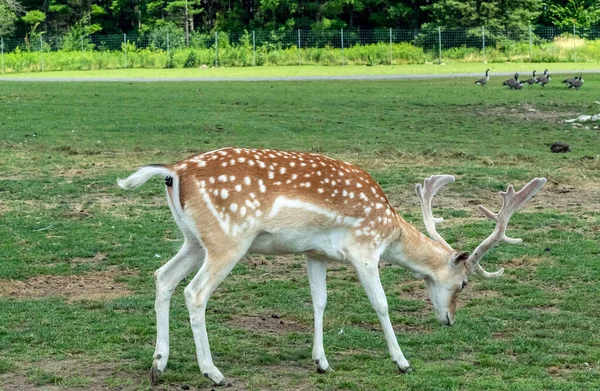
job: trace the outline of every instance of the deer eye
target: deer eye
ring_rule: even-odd
[[[465,281],[463,281],[462,284],[462,289],[460,290],[464,290],[467,286],[469,284]]]

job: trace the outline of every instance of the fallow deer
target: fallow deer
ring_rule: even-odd
[[[314,341],[312,357],[319,373],[330,369],[323,349],[323,315],[326,304],[326,270],[328,261],[342,262],[353,266],[379,318],[392,359],[403,374],[412,371],[398,344],[388,313],[388,303],[379,278],[378,265],[380,260],[402,266],[424,280],[438,320],[449,327],[454,323],[457,297],[467,285],[468,274],[475,273],[486,278],[499,277],[504,269],[490,274],[479,265],[483,255],[500,242],[517,243],[522,240],[508,238],[504,233],[511,215],[544,186],[546,178],[535,178],[517,193],[510,185],[507,191],[501,193],[504,203],[497,215],[480,205],[482,213],[497,224],[493,233],[471,253],[456,251],[438,234],[435,226],[443,219],[432,216],[431,201],[438,190],[455,179],[449,175],[432,176],[416,187],[429,239],[397,214],[379,185],[370,175],[355,165],[316,154],[263,149],[224,148],[194,156],[175,164],[145,166],[117,184],[124,189],[133,189],[143,184],[153,176],[160,175],[165,178],[168,205],[184,237],[184,243],[178,253],[155,273],[156,293],[157,338],[151,377],[154,384],[165,369],[169,355],[169,311],[171,295],[177,285],[192,271],[198,271],[184,291],[185,301],[189,312],[200,371],[218,385],[224,383],[225,378],[213,363],[205,323],[205,309],[210,296],[241,258],[250,253],[271,254],[304,254],[314,309]]]

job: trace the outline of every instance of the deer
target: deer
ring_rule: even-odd
[[[424,281],[437,320],[448,327],[454,324],[458,295],[468,286],[468,276],[474,273],[484,278],[499,278],[505,271],[488,272],[479,264],[484,255],[501,242],[516,244],[522,241],[505,235],[510,217],[546,184],[546,178],[535,178],[516,193],[510,184],[505,192],[500,192],[504,204],[497,214],[480,205],[481,213],[496,224],[494,230],[472,253],[454,250],[437,231],[436,226],[444,219],[433,217],[431,200],[441,188],[456,180],[452,175],[433,175],[416,187],[428,238],[397,213],[374,178],[358,166],[318,154],[278,150],[228,147],[195,155],[174,164],[155,164],[142,167],[125,179],[118,179],[118,186],[125,190],[137,188],[154,176],[164,176],[167,202],[176,223],[183,235],[183,244],[177,254],[155,272],[156,345],[149,379],[155,385],[166,368],[169,355],[169,317],[170,299],[175,288],[192,270],[197,272],[184,290],[200,371],[216,385],[226,384],[225,377],[213,363],[206,327],[206,306],[211,295],[239,261],[249,254],[279,255],[284,254],[302,254],[305,258],[314,314],[314,334],[312,359],[319,374],[331,371],[323,346],[323,318],[327,300],[326,271],[329,262],[341,262],[354,268],[367,296],[379,319],[391,358],[400,373],[411,373],[413,369],[401,350],[389,317],[388,304],[379,276],[379,261],[403,267]]]

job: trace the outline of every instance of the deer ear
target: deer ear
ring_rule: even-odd
[[[470,254],[471,253],[467,252],[462,251],[464,252],[459,252],[455,253],[452,259],[453,263],[456,265],[463,263],[469,258]]]

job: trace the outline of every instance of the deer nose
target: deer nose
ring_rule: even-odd
[[[447,312],[443,314],[438,314],[437,318],[439,322],[443,325],[448,326],[452,326],[453,322],[453,321],[450,317],[448,312]]]
[[[447,326],[452,326],[454,322],[454,320],[452,316],[451,316],[449,312],[446,313],[446,318],[444,324]]]

